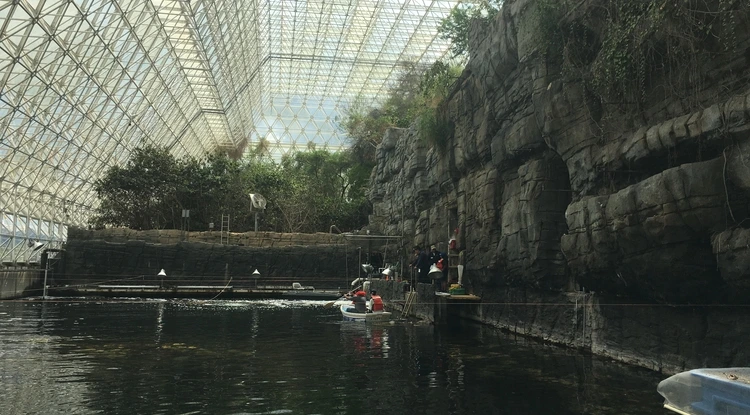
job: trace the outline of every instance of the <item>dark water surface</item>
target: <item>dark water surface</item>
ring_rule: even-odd
[[[342,321],[336,309],[324,307],[325,302],[261,301],[63,301],[41,302],[0,302],[0,414],[383,414],[514,414],[651,414],[666,415],[655,385],[665,376],[514,337],[482,326],[441,327],[403,322],[369,325]]]

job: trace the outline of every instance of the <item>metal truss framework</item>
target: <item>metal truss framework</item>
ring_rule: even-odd
[[[218,148],[236,151],[262,143],[277,158],[286,153],[316,147],[335,151],[347,145],[336,122],[355,98],[377,103],[407,64],[429,64],[445,56],[448,45],[436,37],[438,25],[458,1],[411,0],[0,0],[0,259],[26,262],[31,252],[29,241],[38,240],[54,246],[65,240],[68,225],[84,226],[98,203],[91,186],[109,166],[125,164],[132,150],[147,143],[168,146],[176,157],[190,155],[199,157]]]

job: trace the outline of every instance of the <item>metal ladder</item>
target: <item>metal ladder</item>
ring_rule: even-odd
[[[417,297],[417,293],[415,290],[411,289],[407,294],[405,304],[404,302],[404,307],[402,311],[402,316],[408,317],[410,314],[414,305],[416,302]]]
[[[223,245],[228,245],[229,243],[229,223],[230,217],[227,213],[227,215],[222,214],[222,218],[220,239],[220,243]]]

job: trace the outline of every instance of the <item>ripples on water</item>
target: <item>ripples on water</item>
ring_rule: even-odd
[[[44,303],[27,301],[0,303],[0,414],[358,414],[515,414],[665,414],[655,387],[661,377],[651,372],[599,360],[568,350],[511,337],[487,328],[471,325],[442,328],[402,320],[374,325],[342,321],[339,312],[319,301],[187,301],[142,300],[98,301],[61,299]]]

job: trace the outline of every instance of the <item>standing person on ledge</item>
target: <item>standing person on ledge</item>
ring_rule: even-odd
[[[412,267],[416,268],[418,272],[418,282],[423,283],[429,283],[430,281],[428,275],[431,263],[430,264],[429,256],[418,246],[414,246],[413,250],[415,255],[415,257],[412,263]]]

